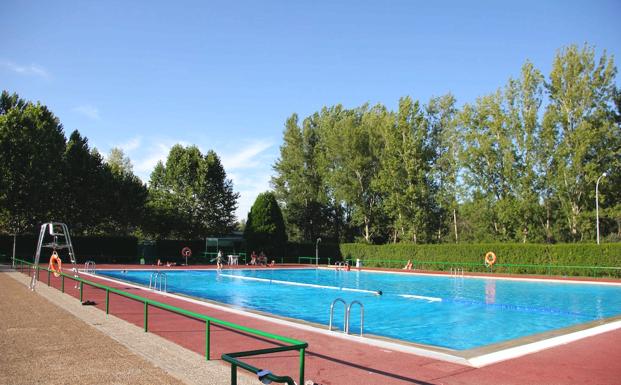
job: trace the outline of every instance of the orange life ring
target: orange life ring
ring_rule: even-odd
[[[55,277],[59,277],[61,274],[62,266],[62,262],[56,251],[54,251],[51,256],[49,263],[49,267],[50,269],[53,273]]]
[[[491,251],[490,251],[486,253],[485,258],[485,265],[488,267],[492,267],[495,263],[497,259],[497,257],[495,253]]]

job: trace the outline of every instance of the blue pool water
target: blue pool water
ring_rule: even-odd
[[[364,333],[459,350],[469,349],[609,317],[621,314],[621,286],[470,278],[459,278],[404,274],[306,269],[286,270],[224,270],[220,273],[215,271],[181,270],[166,271],[169,291],[212,300],[242,308],[328,325],[330,305],[335,298],[342,298],[348,303],[356,299],[364,304]],[[152,271],[123,271],[99,270],[98,274],[133,282],[148,286]],[[352,308],[350,331],[355,334],[360,328],[359,306]],[[340,305],[335,307],[334,325],[343,328],[344,308]],[[375,294],[381,289],[382,295]]]

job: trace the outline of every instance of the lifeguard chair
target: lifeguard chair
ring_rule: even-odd
[[[58,250],[67,249],[70,260],[73,266],[72,270],[75,276],[78,277],[78,270],[76,266],[76,259],[67,224],[55,222],[49,222],[41,225],[36,252],[34,263],[35,270],[39,263],[42,248],[50,248],[54,251]],[[34,273],[30,285],[30,289],[34,291],[37,280],[37,274]]]

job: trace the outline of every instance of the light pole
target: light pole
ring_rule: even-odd
[[[319,254],[318,247],[320,241],[321,243],[321,238],[317,238],[316,243],[316,264],[318,267],[318,258]]]
[[[598,199],[598,186],[600,181],[602,177],[606,177],[607,173],[605,172],[597,179],[596,184],[596,221],[597,241],[598,246],[600,243],[600,239],[599,220],[599,216],[598,212],[599,208]]]

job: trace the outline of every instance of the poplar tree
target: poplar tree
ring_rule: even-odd
[[[594,201],[594,186],[597,178],[612,165],[618,163],[621,136],[618,125],[612,120],[616,70],[613,59],[604,52],[599,59],[596,59],[594,49],[587,45],[580,47],[573,45],[559,51],[555,57],[549,78],[545,84],[550,102],[546,109],[544,120],[544,128],[548,143],[553,149],[551,168],[551,182],[554,186],[564,218],[564,228],[567,239],[576,240],[584,239],[586,228],[592,228],[591,220],[584,217]]]

